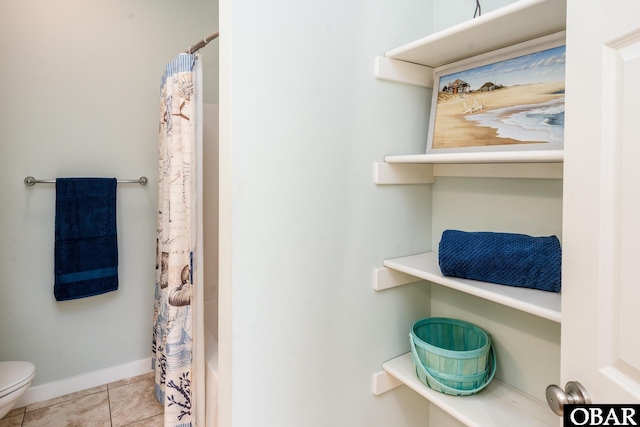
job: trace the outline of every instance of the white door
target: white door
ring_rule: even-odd
[[[588,390],[594,403],[640,403],[640,0],[568,0],[567,42],[563,238],[563,278],[561,387],[568,381],[577,380]]]

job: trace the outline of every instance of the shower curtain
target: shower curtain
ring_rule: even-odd
[[[152,364],[155,371],[155,386],[156,398],[164,407],[164,427],[188,427],[203,426],[204,400],[203,314],[202,281],[202,164],[202,84],[201,59],[199,54],[181,54],[167,65],[162,79],[160,109],[158,199],[156,262],[156,280],[152,350]]]

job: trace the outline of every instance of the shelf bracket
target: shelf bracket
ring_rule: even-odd
[[[392,375],[385,371],[380,371],[373,374],[372,386],[372,390],[373,394],[377,396],[400,386],[404,384]]]
[[[374,290],[379,291],[423,280],[419,278],[405,273],[404,273],[385,267],[374,269],[373,280],[373,286]]]
[[[374,183],[379,185],[400,184],[433,184],[435,180],[433,173],[433,165],[429,164],[396,164],[381,162],[376,162],[374,165]]]
[[[434,83],[434,77],[433,68],[405,61],[384,57],[375,57],[375,70],[374,74],[377,79],[412,85],[421,87],[432,88]]]

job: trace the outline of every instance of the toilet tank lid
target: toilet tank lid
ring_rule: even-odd
[[[35,373],[35,367],[31,362],[17,361],[4,361],[0,363],[0,395],[2,391],[12,387],[28,379],[32,378]]]

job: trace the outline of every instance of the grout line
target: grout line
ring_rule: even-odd
[[[110,395],[110,391],[108,386],[107,389],[108,404],[109,412],[109,418],[110,426],[113,427],[112,413],[111,408]]]
[[[127,427],[140,422],[143,421],[148,420],[152,418],[154,418],[160,415],[161,414],[157,414],[148,417],[137,420],[130,423],[122,426],[123,427]]]
[[[46,405],[35,409],[29,410],[27,409],[31,406],[36,406],[46,402],[51,401],[75,394],[84,392],[91,389],[80,390],[80,391],[57,397],[58,398],[53,398],[43,402],[40,402],[25,406],[25,415],[29,412],[39,411],[39,410],[66,403],[85,397],[100,393],[108,390],[109,389],[100,390],[73,398],[68,399]],[[101,387],[102,386],[97,386],[94,388]]]
[[[107,390],[113,390],[122,387],[137,383],[138,382],[146,380],[149,373],[144,374],[133,377],[127,379],[106,384],[107,386]],[[112,384],[119,382],[125,381],[128,380],[131,382],[124,383],[124,384],[113,387]],[[138,378],[137,380],[131,381],[130,380],[134,379],[132,378]],[[148,378],[152,378],[154,377],[150,377]]]

